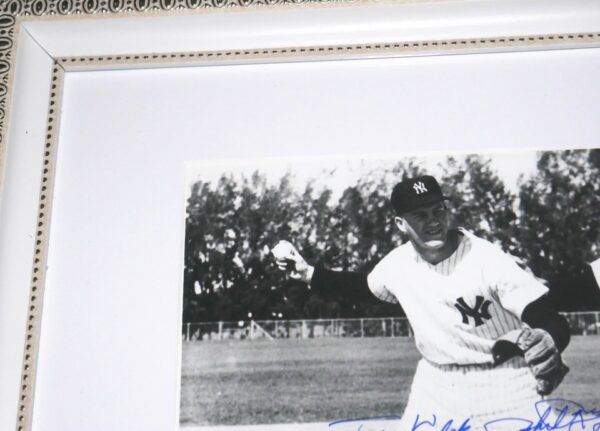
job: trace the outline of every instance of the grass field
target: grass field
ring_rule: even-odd
[[[331,421],[346,418],[401,414],[407,399],[413,373],[419,357],[412,339],[396,338],[322,338],[304,340],[193,342],[183,344],[181,407],[180,424],[185,425],[218,425],[257,424]],[[573,337],[564,358],[572,370],[560,387],[553,395],[578,401],[588,408],[600,406],[600,336]]]

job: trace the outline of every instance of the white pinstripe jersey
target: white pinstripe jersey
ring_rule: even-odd
[[[527,305],[547,292],[547,288],[527,272],[517,265],[515,259],[493,244],[461,229],[461,240],[457,249],[450,257],[434,266],[421,258],[410,243],[399,246],[382,259],[368,276],[369,289],[380,299],[391,302],[399,302],[407,315],[414,332],[416,345],[423,357],[436,364],[479,364],[492,362],[491,348],[495,339],[512,330],[527,326],[519,318]]]

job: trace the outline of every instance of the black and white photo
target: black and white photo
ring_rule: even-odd
[[[273,160],[187,165],[189,196],[187,200],[181,425],[230,425],[302,423],[348,429],[377,424],[385,429],[443,428],[489,430],[507,429],[529,421],[532,430],[546,408],[553,415],[567,405],[569,415],[576,414],[575,401],[588,406],[596,405],[595,379],[580,379],[598,347],[600,292],[593,270],[599,259],[600,149],[569,150],[437,155]],[[595,420],[591,411],[585,420]]]

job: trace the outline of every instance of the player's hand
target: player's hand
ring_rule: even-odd
[[[526,362],[530,367],[537,381],[537,392],[541,395],[549,395],[562,381],[569,369],[563,362],[559,351],[549,333],[542,329],[534,328],[526,328],[520,333],[516,344],[523,353]]]
[[[287,241],[279,241],[271,251],[276,261],[277,266],[282,270],[288,272],[292,278],[298,279],[308,284],[309,285],[314,271],[314,267],[308,264],[293,245]]]

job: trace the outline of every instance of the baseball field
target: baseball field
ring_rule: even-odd
[[[401,414],[409,392],[412,377],[419,355],[410,338],[321,338],[311,339],[203,342],[184,342],[182,356],[182,378],[180,422],[183,426],[257,424],[334,421],[339,419]],[[600,408],[600,336],[574,336],[564,356],[571,370],[562,385],[553,395],[577,401],[589,408]]]

